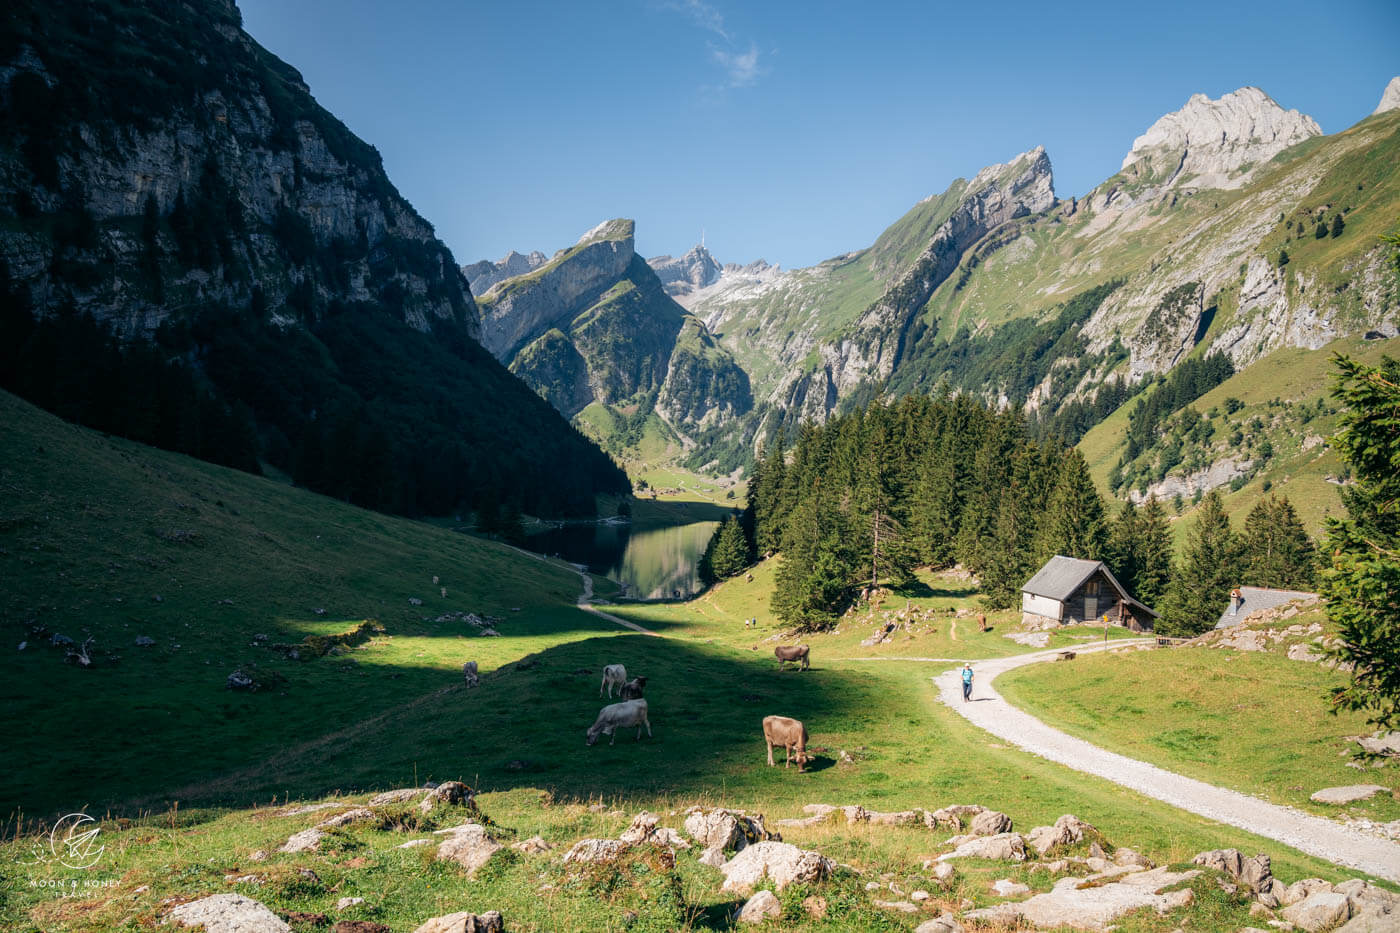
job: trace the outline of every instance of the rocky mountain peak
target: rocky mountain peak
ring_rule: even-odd
[[[1039,211],[1051,207],[1055,201],[1052,167],[1044,146],[1037,146],[1004,163],[989,165],[977,173],[968,186],[968,192],[975,192],[995,184],[1009,183],[1013,191],[1019,195],[1028,188],[1036,188],[1025,201],[1031,211]]]
[[[474,295],[482,295],[496,284],[508,278],[526,274],[546,263],[548,259],[541,251],[533,251],[526,256],[514,250],[510,250],[502,259],[496,262],[485,260],[461,267]]]
[[[648,263],[658,275],[668,293],[674,297],[684,295],[713,284],[718,281],[723,271],[720,265],[703,245],[697,245],[681,257],[659,256],[648,259]]]
[[[1400,109],[1400,75],[1391,79],[1383,93],[1377,108],[1373,111],[1372,115],[1390,111]]]
[[[586,232],[577,241],[576,246],[603,240],[625,240],[630,242],[634,239],[635,223],[632,219],[619,218],[605,221]]]
[[[1315,120],[1296,110],[1285,110],[1260,88],[1244,87],[1213,100],[1200,93],[1193,95],[1180,110],[1162,116],[1136,141],[1121,165],[1124,171],[1136,165],[1145,175],[1167,187],[1183,185],[1207,188],[1234,188],[1242,185],[1250,169],[1300,141],[1323,134]]]

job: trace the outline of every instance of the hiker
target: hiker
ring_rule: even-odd
[[[964,702],[970,701],[971,697],[972,685],[974,674],[969,662],[965,662],[964,666],[961,672]]]

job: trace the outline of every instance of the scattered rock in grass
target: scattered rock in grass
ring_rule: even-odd
[[[269,857],[269,853],[265,850],[259,849],[250,854],[249,860],[255,862],[260,862],[264,861]]]
[[[318,849],[321,842],[327,834],[321,830],[313,827],[293,834],[278,851],[282,853],[297,853],[307,851],[314,851]]]
[[[839,808],[835,806],[827,804],[822,804],[813,803],[804,805],[803,812],[816,816],[826,817]]]
[[[793,883],[814,883],[828,878],[834,869],[834,863],[815,851],[804,850],[793,845],[776,841],[761,841],[749,845],[719,868],[725,876],[722,891],[747,891],[756,887],[766,878],[771,879],[777,889],[781,890]]]
[[[1094,833],[1094,827],[1071,814],[1066,814],[1057,819],[1053,826],[1041,826],[1033,828],[1027,836],[1027,842],[1043,857],[1054,847],[1072,845],[1083,840],[1086,830]]]
[[[932,867],[932,874],[935,880],[945,885],[950,884],[956,873],[955,867],[947,862],[939,862]]]
[[[248,675],[240,670],[236,670],[228,675],[226,682],[228,689],[235,690],[251,690],[255,688],[254,680]]]
[[[1287,886],[1280,899],[1284,906],[1290,906],[1303,900],[1311,894],[1321,892],[1329,892],[1333,890],[1333,884],[1324,880],[1315,878],[1301,879]]]
[[[852,824],[866,822],[869,820],[869,814],[862,805],[848,805],[840,808],[846,820],[847,824]]]
[[[206,933],[291,933],[291,927],[259,901],[237,894],[227,893],[213,895],[175,907],[166,916],[164,922],[186,927],[202,926]]]
[[[713,848],[739,851],[754,843],[775,838],[764,826],[762,815],[720,808],[706,811],[697,806],[686,811],[685,830],[694,839],[707,849]]]
[[[814,815],[802,818],[779,819],[775,821],[775,825],[786,827],[812,827],[823,823],[827,821],[828,815]]]
[[[1380,755],[1392,757],[1400,757],[1400,731],[1393,731],[1388,733],[1377,732],[1370,736],[1358,736],[1353,738],[1365,752],[1375,755]]]
[[[154,646],[156,643],[154,639],[148,636],[141,635],[134,638],[134,644],[139,647],[147,647]]]
[[[714,848],[706,848],[698,858],[699,863],[715,868],[720,868],[726,861],[726,857],[722,849]]]
[[[1310,797],[1311,802],[1326,804],[1342,805],[1366,799],[1378,793],[1389,790],[1388,788],[1373,784],[1354,785],[1325,788],[1313,793]]]
[[[542,854],[550,851],[553,847],[540,836],[536,835],[528,839],[510,844],[511,849],[527,854]]]
[[[1024,901],[1006,903],[966,913],[964,919],[1010,924],[1020,918],[1039,928],[1073,927],[1079,929],[1106,930],[1115,919],[1130,911],[1150,906],[1161,913],[1192,903],[1194,896],[1189,889],[1163,894],[1159,893],[1162,889],[1200,875],[1198,870],[1175,873],[1162,868],[1135,873],[1109,883],[1100,883],[1080,878],[1062,878],[1050,892],[1035,895]]]
[[[1306,643],[1298,643],[1289,647],[1286,654],[1288,659],[1293,660],[1312,663],[1322,660],[1324,656],[1320,652],[1316,650],[1314,645]]]
[[[1271,871],[1271,862],[1269,856],[1261,854],[1245,859],[1237,849],[1221,849],[1199,853],[1192,859],[1192,863],[1219,870],[1250,888],[1252,893],[1265,896],[1260,898],[1268,907],[1278,907],[1278,902],[1271,895],[1274,880]]]
[[[736,915],[736,921],[742,923],[760,923],[780,916],[782,911],[781,905],[776,896],[771,891],[761,890],[748,899],[739,910]]]
[[[1260,903],[1256,901],[1251,903],[1248,912],[1250,916],[1257,919],[1270,920],[1274,919],[1274,911]]]
[[[918,906],[908,901],[894,901],[872,900],[873,906],[881,909],[892,910],[904,913],[913,914],[919,911]]]
[[[492,910],[479,915],[468,912],[460,912],[430,919],[418,927],[413,933],[504,933],[505,927],[501,912]]]
[[[426,839],[414,839],[394,847],[400,849],[410,849],[432,844],[432,840]]]
[[[259,885],[264,881],[263,876],[255,874],[245,874],[229,873],[224,876],[224,881],[231,884],[244,884]]]
[[[925,921],[915,928],[914,933],[963,933],[963,927],[958,922],[952,913],[946,911],[938,917]]]
[[[360,807],[344,812],[319,823],[316,828],[325,829],[338,828],[359,822],[375,819],[377,815],[369,808]]]
[[[977,805],[953,805],[931,812],[925,811],[924,819],[926,826],[930,829],[944,828],[961,831],[966,821],[987,810],[987,808]]]
[[[489,835],[483,826],[473,823],[467,823],[447,831],[447,837],[439,844],[436,854],[438,860],[453,861],[467,870],[468,877],[473,877],[478,870],[487,863],[496,852],[501,851],[504,847]]]
[[[939,856],[939,862],[955,858],[979,858],[1022,861],[1026,858],[1025,843],[1024,837],[1018,833],[1010,832],[987,837],[976,837],[963,842],[952,852]]]
[[[893,812],[866,811],[868,822],[878,825],[903,826],[913,826],[922,823],[922,812],[917,810],[905,810]]]
[[[477,662],[473,660],[463,664],[463,676],[466,688],[474,688],[480,686],[480,678],[478,672]]]
[[[336,909],[340,910],[344,910],[364,903],[364,898],[353,896],[339,898],[336,904]]]
[[[438,804],[474,806],[475,791],[463,782],[459,781],[447,781],[432,787],[419,806],[420,811],[427,814]]]
[[[1155,867],[1152,860],[1130,848],[1120,847],[1113,852],[1113,860],[1117,865],[1134,867],[1146,870]]]
[[[968,833],[973,836],[994,836],[1010,832],[1013,826],[1012,821],[1006,814],[990,810],[985,810],[972,817]]]
[[[628,843],[614,839],[590,839],[581,840],[573,845],[563,857],[563,863],[596,863],[614,861],[623,856],[630,847]]]
[[[380,793],[371,798],[368,802],[369,806],[374,807],[406,802],[426,793],[423,788],[401,788]]]
[[[827,916],[828,908],[828,904],[826,898],[819,895],[811,895],[804,899],[802,903],[803,908],[810,918],[814,920],[822,920]]]
[[[910,893],[910,899],[916,903],[922,903],[932,898],[929,892],[922,890],[916,890]]]
[[[870,881],[865,884],[865,891],[871,892],[883,889],[883,886],[880,882]]]
[[[1319,891],[1282,910],[1282,916],[1284,920],[1306,931],[1319,931],[1329,929],[1348,920],[1351,914],[1351,907],[1346,895],[1336,891],[1327,892]]]
[[[1000,897],[1018,897],[1031,893],[1031,888],[1024,884],[1012,881],[1009,879],[1000,879],[993,883],[991,887],[993,892]]]

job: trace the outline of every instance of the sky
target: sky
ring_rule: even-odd
[[[440,0],[240,0],[245,28],[258,42],[301,71],[318,101],[382,153],[389,177],[463,263],[538,249],[550,255],[605,219],[628,216],[637,222],[637,249],[645,256],[683,253],[701,239],[721,263],[767,259],[793,269],[868,245],[916,202],[989,165],[1043,144],[1051,158],[1059,197],[1080,196],[1117,171],[1134,138],[1197,91],[1215,97],[1246,85],[1261,87],[1284,107],[1310,114],[1328,134],[1343,130],[1373,111],[1387,82],[1400,72],[1400,2],[1385,0],[1157,3],[829,2],[822,0],[594,0],[587,2]]]

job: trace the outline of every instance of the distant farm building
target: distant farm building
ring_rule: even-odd
[[[1159,614],[1133,598],[1113,576],[1103,562],[1079,559],[1055,555],[1022,588],[1023,623],[1044,625],[1051,623],[1063,625],[1100,621],[1106,616],[1111,623],[1123,625],[1135,631],[1151,631]]]
[[[1241,624],[1250,614],[1284,605],[1295,600],[1310,602],[1318,600],[1318,594],[1304,591],[1246,586],[1241,586],[1231,591],[1229,605],[1223,613],[1215,627],[1219,629],[1229,628]]]

